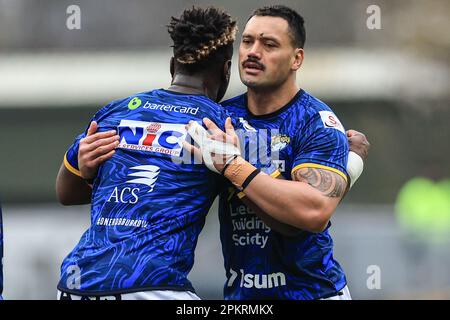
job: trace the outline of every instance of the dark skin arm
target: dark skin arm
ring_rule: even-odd
[[[62,163],[59,170],[56,181],[56,189],[57,197],[59,201],[62,205],[78,205],[87,204],[91,202],[91,197],[92,189],[90,185],[82,178],[69,171],[65,166],[64,163]]]
[[[350,148],[350,151],[352,151],[359,155],[364,161],[367,159],[370,148],[370,144],[365,135],[362,133],[355,130],[348,130],[346,133],[348,140]]]

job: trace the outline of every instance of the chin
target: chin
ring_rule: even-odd
[[[242,79],[243,84],[248,87],[253,88],[255,88],[259,86],[259,83],[257,81],[246,79]]]

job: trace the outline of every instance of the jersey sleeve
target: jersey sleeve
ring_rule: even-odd
[[[294,149],[295,154],[292,169],[292,174],[297,170],[301,168],[319,168],[331,171],[340,174],[347,182],[347,175],[346,166],[348,158],[349,146],[344,128],[336,116],[330,111],[321,111],[314,114],[300,135],[296,136]]]
[[[79,170],[78,161],[78,153],[80,140],[86,136],[86,133],[81,133],[83,134],[78,135],[73,143],[69,148],[66,153],[64,157],[64,164],[66,168],[67,169],[72,173],[76,175],[81,177],[81,174]]]
[[[122,100],[114,101],[107,105],[103,107],[98,111],[96,113],[89,122],[84,132],[77,136],[72,144],[67,151],[64,157],[64,164],[67,169],[72,173],[76,175],[81,177],[81,174],[79,170],[78,161],[78,156],[79,146],[80,140],[86,137],[89,126],[92,121],[96,121],[99,126],[98,132],[102,131],[101,125],[101,121],[107,116],[112,107],[117,104],[127,100],[125,99]]]

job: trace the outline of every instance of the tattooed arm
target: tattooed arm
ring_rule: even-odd
[[[306,167],[297,170],[292,174],[293,181],[275,179],[267,175],[259,174],[254,178],[245,190],[246,197],[266,213],[275,219],[281,222],[292,226],[296,228],[312,232],[322,232],[326,227],[334,211],[339,203],[345,192],[347,184],[346,180],[339,174],[325,169],[313,168]]]
[[[328,170],[323,169],[311,168],[307,167],[296,170],[293,174],[293,180],[295,181],[304,182],[321,192],[324,196],[334,198],[342,198],[346,192],[347,184],[343,177],[338,174]]]

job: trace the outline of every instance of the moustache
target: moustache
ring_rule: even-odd
[[[259,62],[259,61],[255,59],[250,58],[246,60],[242,63],[243,68],[244,67],[247,67],[259,69],[263,71],[265,70],[265,66]]]

